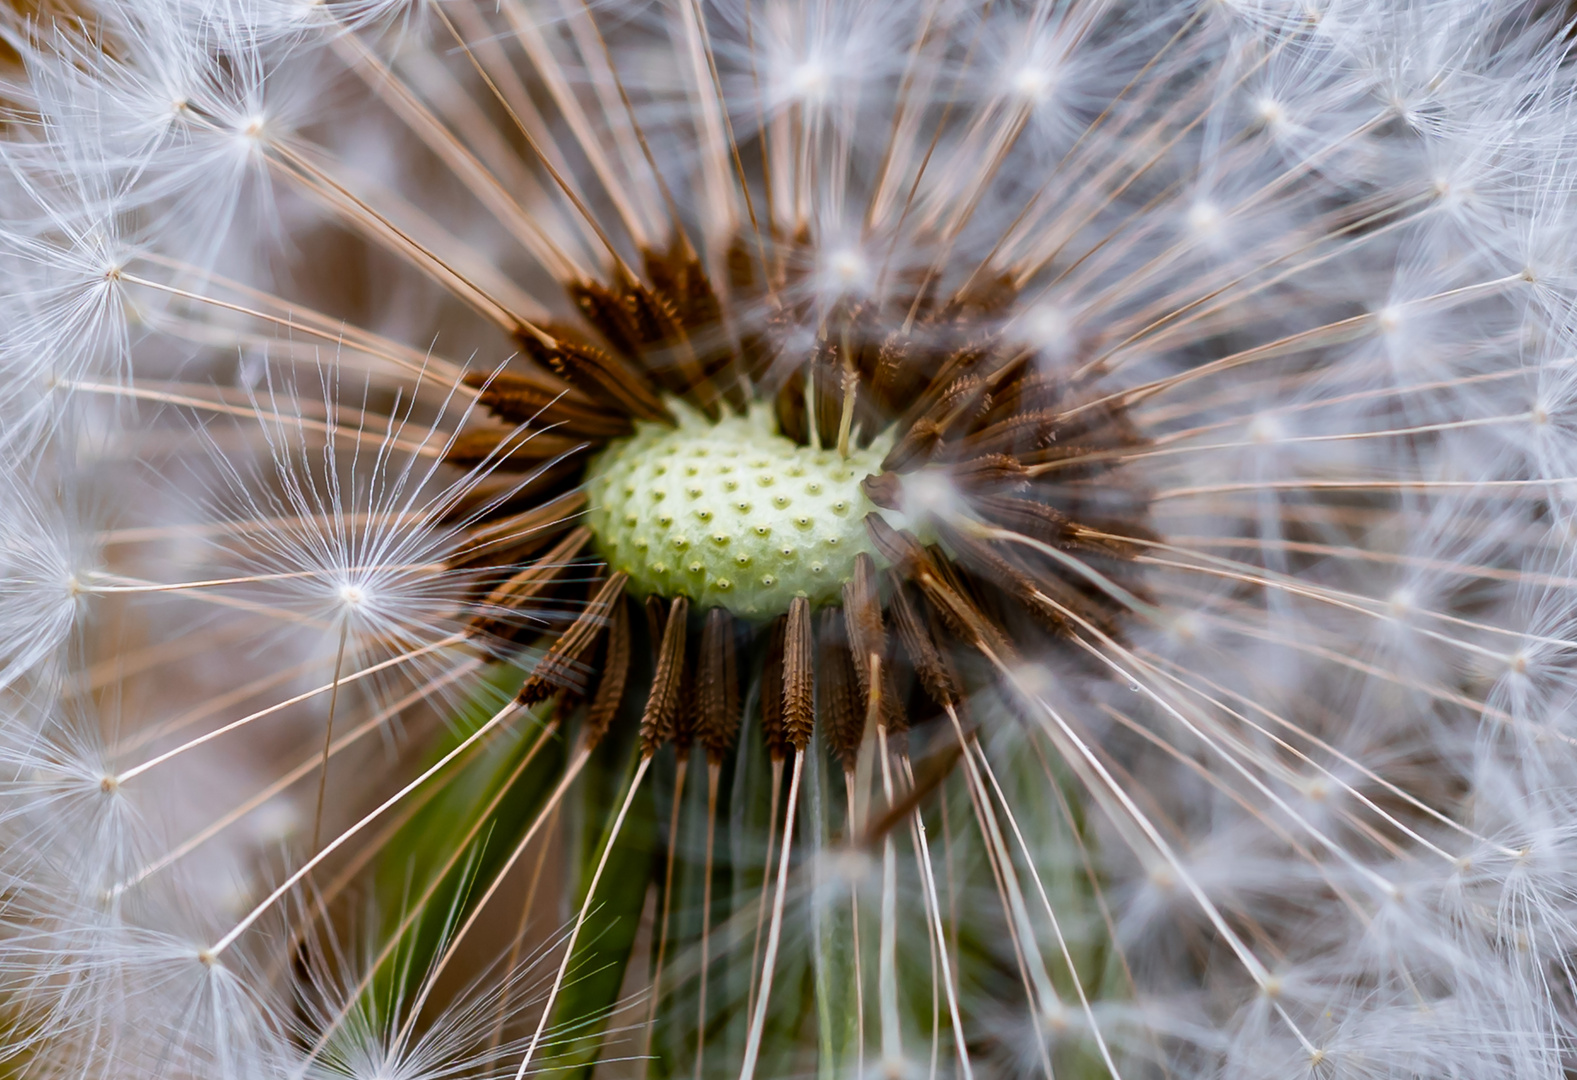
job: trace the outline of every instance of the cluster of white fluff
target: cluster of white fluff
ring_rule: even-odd
[[[1048,1040],[1083,1040],[1090,1075],[1552,1078],[1577,1065],[1577,735],[1571,485],[1577,484],[1577,96],[1562,5],[1484,0],[997,0],[598,0],[97,0],[6,21],[0,222],[0,1076],[210,1077],[514,1075],[522,1054],[512,1034],[489,1047],[493,1009],[463,999],[412,1036],[404,1013],[363,1017],[354,955],[300,960],[302,914],[362,868],[312,856],[352,851],[397,820],[430,745],[489,658],[460,641],[461,599],[475,579],[446,569],[456,509],[486,477],[437,464],[472,401],[457,376],[505,363],[508,314],[539,321],[568,311],[555,280],[611,269],[604,242],[662,245],[676,213],[716,268],[735,234],[803,232],[795,297],[822,311],[939,264],[950,284],[987,270],[1024,290],[997,328],[1057,372],[1099,363],[1150,444],[1131,454],[1160,541],[1142,554],[1149,591],[1127,639],[1018,641],[1017,711],[989,726],[982,766],[998,768],[1006,849],[1027,868],[1018,920],[1061,987],[1064,934],[1102,940],[1126,990],[1085,1004],[1075,992],[1027,1008],[1017,985],[959,987],[976,1054],[872,1042],[863,1065],[894,1075],[1041,1073]],[[1083,800],[1103,891],[1066,927],[1053,914],[1077,876],[1053,773]],[[997,903],[979,863],[956,867],[958,903]],[[552,141],[528,150],[508,118],[528,106]],[[519,76],[490,87],[455,37]],[[924,954],[926,907],[906,898],[916,935]]]

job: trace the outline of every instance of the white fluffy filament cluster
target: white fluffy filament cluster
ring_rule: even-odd
[[[475,640],[467,607],[513,572],[469,559],[464,528],[576,454],[547,455],[526,476],[444,463],[460,428],[477,422],[474,380],[511,362],[528,331],[574,318],[561,286],[616,278],[682,230],[714,283],[728,283],[736,249],[779,260],[779,309],[725,308],[722,334],[773,341],[779,364],[804,363],[826,319],[931,283],[1012,292],[988,328],[1050,376],[1101,380],[1145,441],[1114,452],[1150,510],[1124,637],[1080,620],[961,660],[1011,691],[981,704],[937,805],[885,745],[848,820],[903,808],[877,840],[834,836],[813,799],[798,817],[790,895],[806,987],[837,969],[826,941],[854,898],[855,1036],[832,1022],[774,1061],[828,1074],[1550,1078],[1577,1068],[1577,724],[1571,675],[1577,618],[1570,496],[1577,482],[1577,81],[1562,4],[1448,0],[90,0],[6,17],[0,153],[0,1076],[424,1078],[521,1075],[553,1063],[536,1048],[549,1018],[532,962],[557,959],[559,907],[514,877],[485,881],[550,930],[477,932],[457,914],[415,999],[377,997],[390,951],[336,945],[329,913],[427,902],[379,850],[501,736],[554,744],[556,719],[517,723],[488,679],[535,656]],[[908,517],[989,533],[938,473],[907,485]],[[712,986],[717,1032],[765,1010],[753,957],[745,984]],[[466,874],[484,858],[480,830],[401,865]],[[708,1076],[757,1068],[759,1031],[705,1057]],[[547,593],[516,620],[544,632],[574,618]],[[750,951],[756,892],[714,953]],[[891,974],[907,963],[931,974],[917,1005]],[[996,909],[1002,940],[973,940],[969,912]],[[761,877],[778,856],[768,839],[736,857]],[[576,856],[546,876],[573,894]],[[512,439],[558,438],[528,423]]]

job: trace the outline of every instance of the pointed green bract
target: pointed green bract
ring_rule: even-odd
[[[537,816],[563,768],[565,757],[562,739],[543,729],[555,706],[550,703],[520,717],[461,766],[432,801],[420,807],[390,840],[379,860],[375,887],[380,903],[379,954],[385,954],[364,994],[375,1015],[403,1008],[417,999],[421,984]],[[443,736],[428,753],[436,759],[477,728],[519,688],[525,673],[516,666],[499,666],[459,711]]]

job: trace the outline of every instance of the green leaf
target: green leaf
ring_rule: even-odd
[[[584,822],[601,821],[600,829],[586,829],[586,840],[595,834],[596,844],[584,849],[575,897],[577,912],[584,902],[603,851],[609,853],[590,912],[580,933],[554,1013],[555,1043],[543,1061],[542,1072],[563,1078],[588,1076],[601,1053],[607,1022],[619,1010],[619,993],[637,936],[655,861],[655,802],[650,775],[635,795],[616,837],[611,833],[637,767],[639,747],[634,740],[608,740],[594,755],[579,786]]]
[[[533,714],[523,712],[456,769],[433,781],[443,787],[389,839],[374,877],[380,929],[379,962],[363,999],[369,1015],[395,1018],[417,996],[424,979],[537,816],[566,764],[562,741],[546,729],[551,704]],[[499,666],[461,708],[449,728],[428,754],[430,762],[445,754],[494,714],[517,690],[525,675],[519,667]]]

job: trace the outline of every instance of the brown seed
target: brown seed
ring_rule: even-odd
[[[633,360],[639,357],[643,349],[639,333],[626,307],[614,290],[596,281],[570,282],[566,290],[586,321],[623,357]]]
[[[688,600],[682,596],[674,599],[667,615],[658,652],[656,671],[640,724],[639,734],[642,755],[650,758],[663,743],[671,738],[680,702],[685,664],[685,651],[688,608]]]
[[[494,415],[512,425],[529,424],[539,428],[550,428],[560,434],[577,438],[607,439],[624,435],[631,430],[629,417],[600,406],[566,386],[553,387],[514,372],[483,373],[474,371],[464,377],[465,384],[479,389],[478,403]]]
[[[817,685],[820,701],[818,713],[822,720],[825,737],[846,771],[854,770],[863,737],[865,710],[861,701],[854,663],[841,612],[836,609],[827,609],[817,619]]]
[[[983,427],[966,438],[964,444],[971,455],[1000,454],[1022,459],[1029,455],[1037,461],[1051,460],[1063,457],[1076,457],[1088,454],[1090,449],[1065,441],[1065,432],[1058,430],[1064,416],[1059,409],[1048,409],[1043,411],[1011,414],[998,421]]]
[[[476,636],[512,637],[515,631],[512,614],[541,593],[560,575],[570,567],[571,562],[591,540],[590,530],[582,527],[575,529],[533,564],[516,572],[477,603],[467,631]]]
[[[936,703],[944,706],[955,703],[958,699],[957,686],[934,641],[909,591],[911,587],[900,579],[893,582],[891,609],[894,625],[899,641],[927,695]]]
[[[447,560],[452,569],[461,569],[484,565],[495,566],[518,562],[552,538],[560,529],[569,527],[584,510],[587,502],[584,491],[575,490],[548,500],[527,510],[492,520],[476,527],[466,536],[464,542]]]
[[[587,709],[585,727],[588,745],[596,745],[607,732],[618,712],[623,698],[631,665],[631,650],[628,603],[621,594],[613,603],[601,677]]]
[[[929,418],[922,418],[909,426],[903,435],[886,455],[881,466],[884,471],[907,471],[921,466],[931,458],[940,444],[942,433],[937,424]]]
[[[988,582],[1003,594],[1032,612],[1054,632],[1062,633],[1068,630],[1065,619],[1053,609],[1034,601],[1034,593],[1048,593],[1063,600],[1071,593],[1078,595],[1059,577],[1048,574],[1034,575],[991,546],[956,530],[943,528],[942,539],[969,571]],[[1080,607],[1087,607],[1081,599]]]
[[[1023,488],[1029,485],[1029,474],[1022,464],[1015,458],[1005,454],[984,454],[950,466],[949,471],[950,478],[957,488],[971,496],[981,493]]]
[[[583,439],[539,430],[515,430],[479,429],[456,436],[443,451],[443,460],[446,464],[466,469],[484,466],[491,470],[514,472],[523,471],[586,446]]]
[[[524,706],[543,700],[564,689],[576,689],[575,669],[608,627],[608,613],[621,598],[629,577],[621,572],[611,575],[569,628],[559,635],[517,693],[517,702]]]
[[[680,759],[687,757],[695,740],[697,725],[697,698],[696,671],[694,666],[693,649],[688,649],[686,658],[682,663],[677,705],[674,711],[669,737]]]
[[[639,343],[643,351],[668,349],[687,339],[672,301],[637,282],[627,282],[621,292],[620,301],[637,333]]]
[[[580,345],[567,341],[559,341],[548,352],[549,362],[556,371],[595,400],[619,409],[636,418],[672,422],[672,418],[658,396],[642,377],[621,360],[592,346]]]
[[[1052,546],[1063,547],[1069,538],[1070,522],[1066,515],[1053,507],[1029,498],[1004,495],[984,495],[974,499],[973,504],[981,516],[1005,528]]]
[[[698,719],[696,737],[706,751],[710,763],[719,764],[734,743],[738,730],[740,706],[738,678],[735,650],[735,629],[733,617],[721,607],[708,611],[701,638],[696,698]]]
[[[914,395],[922,378],[920,366],[910,362],[913,342],[897,332],[890,333],[876,351],[874,365],[869,376],[869,397],[879,406],[890,413],[898,411],[897,404]]]
[[[912,577],[924,594],[932,611],[944,622],[951,633],[981,650],[989,653],[1004,661],[1010,661],[1017,655],[1004,629],[985,615],[971,598],[960,576],[949,560],[938,552],[935,558],[928,552],[925,558],[916,562]]]
[[[772,761],[781,761],[787,756],[790,744],[784,725],[784,659],[787,616],[780,616],[772,621],[764,662],[761,687],[761,724],[764,742]]]
[[[901,693],[896,663],[888,661],[881,664],[880,671],[881,676],[880,691],[877,702],[879,708],[878,721],[886,725],[890,737],[901,735],[910,729],[911,724],[906,705],[905,694]]]
[[[870,693],[869,670],[871,656],[885,657],[886,645],[874,562],[868,554],[863,553],[857,557],[852,578],[842,588],[846,630],[862,702],[868,702]]]
[[[918,563],[926,560],[925,548],[911,532],[894,528],[878,514],[872,513],[865,517],[867,534],[876,550],[896,569],[906,574]]]
[[[791,603],[786,626],[783,665],[783,723],[787,739],[796,751],[803,751],[809,744],[815,722],[815,676],[813,668],[813,646],[809,602],[803,597],[795,597]]]

